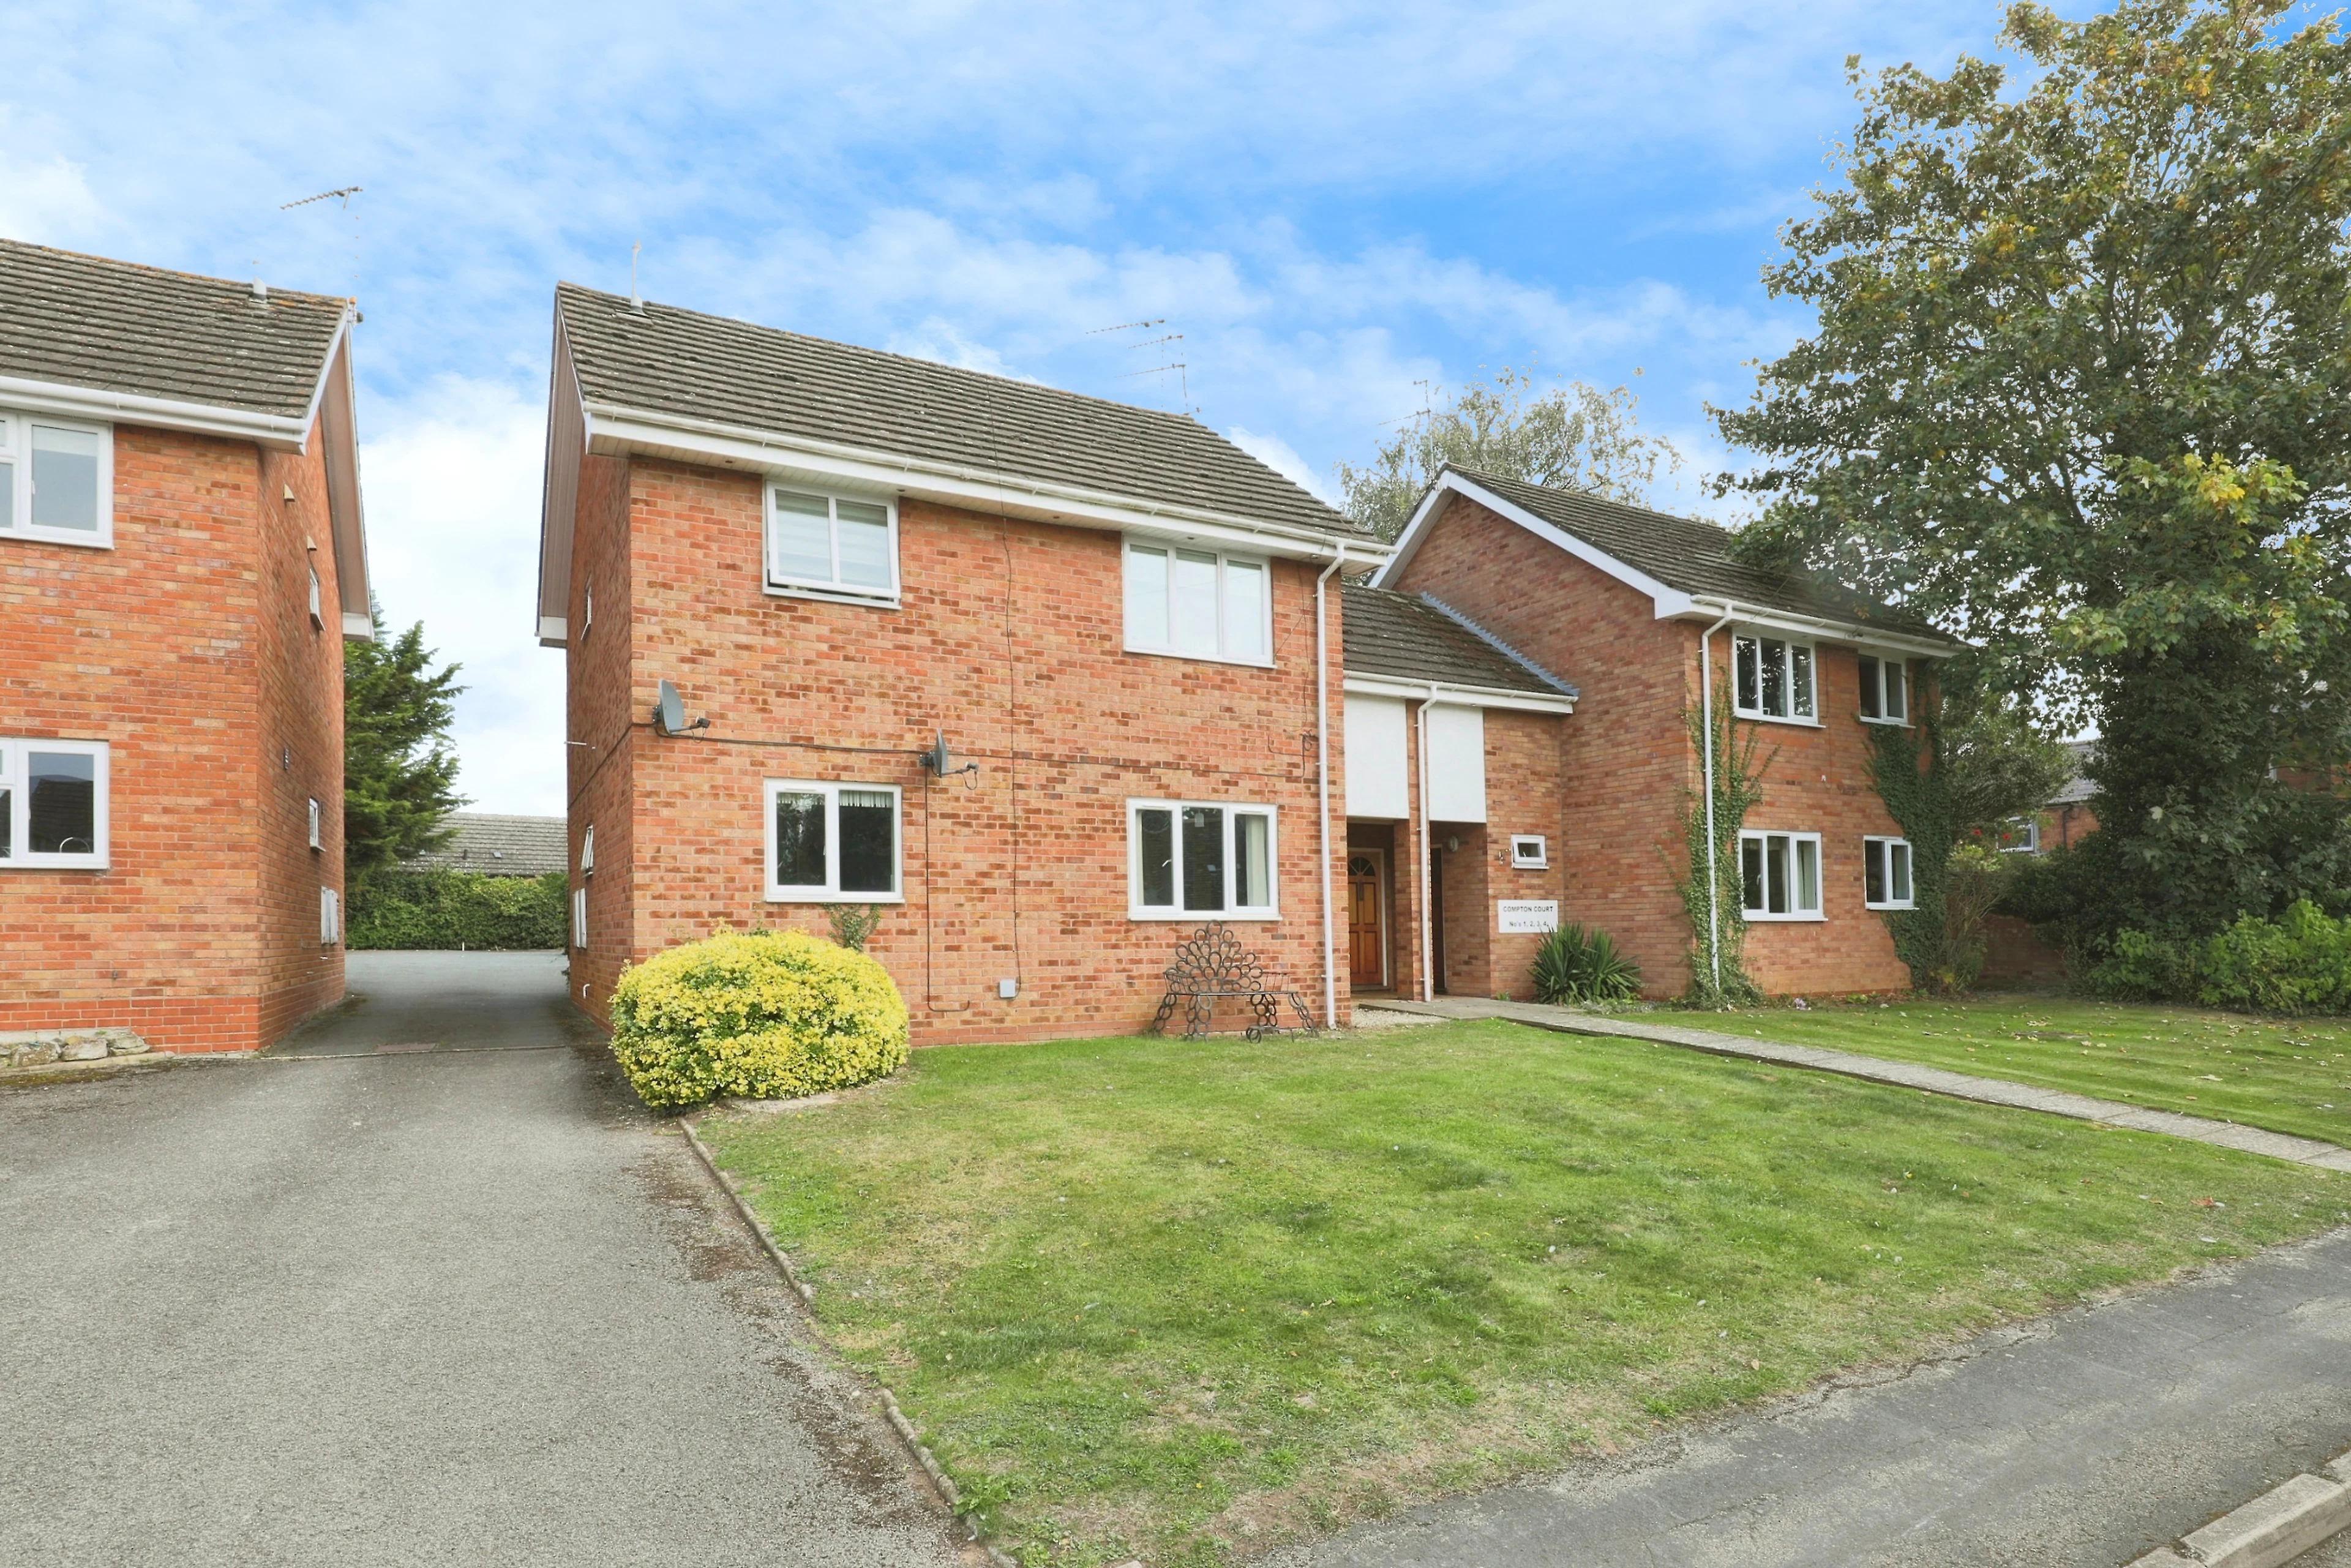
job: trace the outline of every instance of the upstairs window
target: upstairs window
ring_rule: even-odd
[[[314,851],[322,851],[322,818],[319,803],[315,798],[308,800],[308,846]]]
[[[1156,800],[1130,800],[1131,918],[1188,918],[1207,913],[1248,919],[1278,919],[1275,878],[1275,810],[1270,807],[1245,804]]]
[[[308,607],[310,619],[315,629],[323,627],[322,599],[321,581],[316,570],[313,566],[308,572]]]
[[[595,829],[592,823],[585,827],[580,862],[580,873],[583,879],[592,876],[594,866]]]
[[[0,869],[104,869],[108,861],[109,749],[105,743],[0,737]]]
[[[895,786],[771,780],[767,783],[768,900],[775,902],[899,903],[900,793]]]
[[[1734,636],[1734,708],[1743,716],[1808,722],[1816,722],[1815,651],[1812,644],[1743,632]]]
[[[1750,921],[1821,919],[1821,839],[1818,833],[1741,831],[1740,847],[1744,914]]]
[[[1153,541],[1129,540],[1124,550],[1125,646],[1128,651],[1261,664],[1271,663],[1270,570],[1266,561]]]
[[[1880,658],[1865,654],[1859,660],[1861,716],[1865,721],[1906,725],[1908,721],[1907,666],[1901,660]]]
[[[768,490],[766,585],[773,591],[869,601],[895,601],[899,591],[896,542],[896,508],[888,503],[820,494],[771,486]]]
[[[1874,909],[1906,909],[1913,907],[1912,852],[1907,841],[1896,838],[1865,837],[1864,841],[1865,861],[1865,905]]]
[[[51,420],[41,416],[0,411],[0,536],[102,547],[111,544],[111,439],[108,428]]]

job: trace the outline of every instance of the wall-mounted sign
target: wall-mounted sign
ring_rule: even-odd
[[[1499,900],[1498,904],[1498,931],[1506,934],[1542,934],[1554,930],[1558,925],[1558,904],[1556,901]]]

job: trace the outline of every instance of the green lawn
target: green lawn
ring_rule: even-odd
[[[1493,1021],[1257,1043],[1138,1039],[925,1050],[899,1078],[814,1111],[711,1113],[701,1130],[816,1287],[817,1312],[844,1354],[887,1383],[965,1490],[1029,1563],[1217,1563],[1407,1500],[1634,1442],[1664,1422],[1803,1385],[1836,1367],[1904,1359],[1993,1323],[2351,1219],[2351,1180],[2248,1155],[1632,1041],[1568,1037]]]
[[[2351,1145],[2351,1019],[2279,1020],[2186,1009],[2051,998],[1989,996],[1959,1002],[1909,1001],[1815,1004],[1809,1011],[1775,1007],[1710,1016],[1698,1026],[1782,1042],[1840,1049],[2231,1121]]]

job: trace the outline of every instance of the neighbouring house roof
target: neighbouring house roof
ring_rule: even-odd
[[[0,376],[308,423],[352,306],[345,298],[274,289],[258,298],[251,283],[214,278],[0,239]]]
[[[1349,675],[1365,674],[1552,697],[1575,697],[1577,689],[1514,651],[1466,618],[1433,599],[1348,582],[1343,589],[1343,667]]]
[[[372,635],[348,332],[359,313],[348,298],[273,289],[257,294],[255,284],[208,277],[0,239],[0,400],[58,416],[234,437],[277,451],[307,452],[316,429],[325,466],[329,516],[324,523],[336,563],[341,628],[347,638]]]
[[[1440,508],[1430,504],[1449,489],[1481,501],[1499,501],[1504,514],[1522,522],[1531,519],[1587,548],[1578,552],[1617,575],[1713,605],[1729,603],[1755,612],[1775,612],[1853,629],[1857,635],[1876,632],[1958,650],[1963,644],[1915,616],[1816,577],[1765,572],[1734,557],[1731,532],[1714,524],[1562,489],[1537,486],[1472,469],[1448,465],[1425,499],[1383,580],[1400,574],[1417,543],[1416,534],[1432,525]]]
[[[2096,743],[2094,739],[2064,743],[2074,760],[2074,776],[2047,804],[2053,806],[2072,805],[2085,802],[2096,792],[2097,785],[2087,774],[2087,768],[2095,757]]]
[[[453,813],[445,821],[456,833],[446,844],[402,863],[402,869],[464,871],[507,876],[534,876],[568,870],[569,842],[565,818],[481,813]]]

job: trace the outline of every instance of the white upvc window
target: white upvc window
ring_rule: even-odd
[[[594,606],[592,577],[585,581],[583,592],[583,612],[580,634],[580,640],[584,643],[592,632]]]
[[[1253,920],[1279,920],[1276,808],[1245,803],[1131,799],[1128,803],[1131,919],[1189,919],[1206,916]]]
[[[1740,841],[1744,914],[1748,920],[1822,920],[1821,834],[1806,832],[1741,831]]]
[[[322,815],[319,802],[315,799],[308,799],[308,846],[314,851],[322,851]]]
[[[767,852],[766,896],[769,902],[855,903],[901,903],[901,790],[894,785],[768,779],[765,786]]]
[[[340,910],[340,896],[336,889],[321,886],[319,904],[319,938],[321,946],[334,946],[341,940],[341,930]]]
[[[1905,725],[1909,722],[1909,694],[1906,663],[1898,658],[1864,654],[1859,658],[1861,717],[1867,722]]]
[[[1123,551],[1124,646],[1130,652],[1266,665],[1271,663],[1270,570],[1269,561],[1153,539],[1129,538]]]
[[[1865,905],[1873,909],[1907,909],[1914,907],[1911,846],[1905,839],[1867,836],[1864,838]]]
[[[1511,866],[1515,869],[1548,869],[1546,835],[1512,834],[1510,840]]]
[[[585,827],[580,865],[580,875],[583,879],[592,877],[594,867],[594,827],[592,823]]]
[[[571,946],[576,949],[585,950],[588,946],[588,890],[581,887],[573,890],[571,897]]]
[[[15,538],[94,547],[111,546],[111,427],[0,409],[0,539]]]
[[[308,571],[308,605],[309,616],[315,629],[324,627],[321,581],[314,565]]]
[[[2041,824],[2039,815],[2035,813],[2009,819],[2001,823],[1996,830],[1996,848],[2002,852],[2038,853],[2041,847]]]
[[[766,585],[769,591],[859,602],[895,603],[898,598],[897,509],[894,503],[803,490],[785,483],[766,486]]]
[[[1753,632],[1740,632],[1733,638],[1735,712],[1743,716],[1817,724],[1816,655],[1813,644]]]
[[[109,862],[109,747],[103,742],[0,737],[0,869],[104,869]]]

